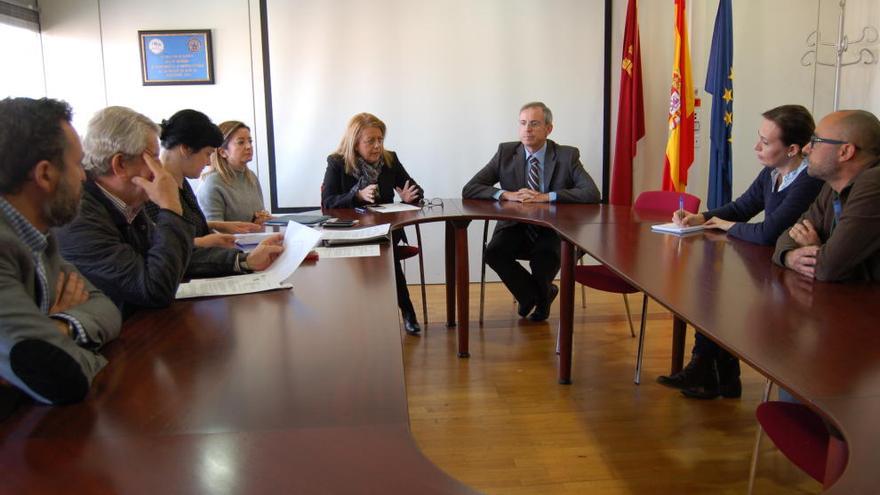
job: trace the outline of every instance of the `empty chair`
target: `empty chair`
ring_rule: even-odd
[[[780,451],[794,464],[820,483],[827,489],[842,475],[848,456],[847,444],[838,436],[829,432],[829,427],[821,417],[806,406],[799,403],[776,401],[766,401],[772,384],[768,379],[764,402],[757,407],[756,414],[759,425],[754,448],[749,478],[748,493],[752,493],[756,471],[762,431],[766,433]]]
[[[604,265],[580,265],[575,268],[574,280],[585,286],[601,291],[622,294],[624,299],[631,335],[635,337],[627,295],[638,292],[638,290],[613,272]],[[679,209],[681,199],[683,199],[684,207],[687,211],[696,212],[700,205],[700,199],[690,194],[666,191],[647,191],[640,194],[635,201],[632,209],[641,213],[655,213],[665,215],[670,219],[674,212]],[[640,375],[643,352],[647,304],[648,300],[645,294],[643,298],[637,358],[634,380],[636,384],[640,384]]]

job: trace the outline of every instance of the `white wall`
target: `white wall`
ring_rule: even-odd
[[[82,132],[93,112],[107,105],[127,105],[159,121],[182,107],[201,109],[217,122],[233,118],[250,122],[256,138],[256,157],[253,164],[268,195],[268,169],[265,147],[265,125],[258,1],[228,0],[219,5],[206,0],[137,2],[132,0],[41,0],[46,95],[71,101],[76,113],[75,126]],[[761,111],[783,103],[800,103],[812,109],[814,76],[818,90],[815,106],[817,118],[830,109],[829,78],[825,72],[799,66],[807,35],[819,23],[836,38],[836,0],[823,0],[819,15],[820,0],[738,0],[733,3],[735,52],[734,195],[742,193],[760,169],[751,150]],[[639,5],[647,135],[640,143],[634,171],[635,193],[660,187],[666,136],[666,118],[672,55],[672,2],[642,0]],[[216,85],[208,86],[143,87],[139,78],[138,29],[211,28],[213,36]],[[689,191],[706,199],[709,97],[702,90],[717,1],[706,2],[689,1],[694,82],[703,97],[701,145],[690,173]],[[865,108],[880,115],[880,64],[851,66],[843,70],[842,108]],[[390,123],[389,146],[401,152],[408,167],[418,166],[418,156],[431,137],[403,139],[411,107],[382,111],[359,105],[346,111],[375,110]],[[497,140],[515,139],[515,129],[500,109],[480,119],[497,119],[491,133],[478,126],[468,132],[484,132],[487,148],[469,150],[465,159],[476,167],[487,161]],[[875,0],[848,0],[847,33],[854,40],[865,24],[880,26],[880,7]],[[569,133],[576,125],[567,108],[555,108],[559,120],[553,136],[561,142],[577,144],[588,153],[597,151],[596,136]],[[436,225],[426,227],[426,244],[434,246],[427,259],[431,281],[442,281],[442,228]],[[445,177],[443,167],[416,176],[431,190],[455,196],[453,187],[469,177]],[[614,0],[613,61],[619,61],[626,1]],[[478,275],[480,221],[471,228],[472,280]],[[590,25],[604,14],[590,2],[590,8],[573,7],[573,15]],[[601,61],[572,61],[578,74],[601,76]],[[619,68],[612,69],[612,132],[615,127]],[[550,32],[560,44],[579,38],[568,32]],[[334,147],[345,122],[326,130]],[[553,87],[551,94],[538,96],[551,104],[565,88]],[[489,44],[501,27],[488,25],[484,42]],[[295,19],[278,19],[274,22],[300,29]],[[599,130],[601,114],[588,114]],[[592,158],[584,160],[588,167],[599,166]],[[416,36],[417,32],[401,30],[401,35]],[[416,268],[411,262],[408,271],[413,275]],[[601,44],[601,32],[592,33]],[[424,101],[411,108],[424,109]],[[589,97],[601,100],[601,92]],[[602,175],[593,173],[598,184]]]
[[[194,108],[207,114],[216,122],[232,119],[246,121],[258,133],[262,131],[263,123],[257,120],[252,65],[250,3],[246,0],[225,1],[220,9],[215,2],[206,0],[138,2],[133,1],[40,0],[43,29],[48,95],[69,100],[75,111],[75,125],[80,132],[84,132],[89,118],[98,110],[108,105],[121,105],[131,107],[158,122],[183,108]],[[207,28],[212,30],[216,85],[142,86],[137,31],[147,29],[183,29],[188,28]],[[257,140],[257,159],[251,165],[256,168],[260,161],[261,143]],[[262,94],[257,104],[262,105]]]
[[[735,0],[733,4],[734,58],[733,197],[743,193],[762,167],[754,158],[753,148],[762,112],[778,105],[793,103],[802,104],[813,112],[817,121],[832,109],[834,68],[801,65],[801,57],[807,50],[806,37],[819,26],[823,40],[837,41],[837,0]],[[639,153],[634,164],[634,193],[660,188],[667,133],[666,118],[672,59],[673,8],[671,2],[641,1],[639,7],[646,122],[646,136],[639,144]],[[702,105],[698,112],[702,127],[694,163],[689,171],[688,192],[707,200],[709,133],[712,96],[704,92],[706,70],[718,1],[689,2],[691,49],[694,86],[699,89]],[[855,65],[842,69],[841,108],[863,108],[880,115],[880,64]],[[847,32],[851,40],[858,38],[864,25],[880,26],[880,4],[874,0],[847,0]],[[616,104],[619,85],[619,67],[613,71],[613,130],[617,120]],[[625,17],[626,1],[615,0],[614,25],[620,27]],[[613,60],[620,60],[623,28],[617,28],[613,40]],[[826,46],[819,56],[826,61],[833,55]],[[880,43],[871,46],[876,55],[880,55]]]

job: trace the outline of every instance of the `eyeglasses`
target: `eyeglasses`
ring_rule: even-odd
[[[423,208],[430,208],[440,206],[438,207],[443,207],[443,200],[440,198],[432,198],[430,199],[424,199],[420,200],[419,205]]]
[[[518,122],[521,127],[527,127],[533,129],[538,128],[545,125],[545,122],[533,120],[534,121],[528,121],[522,120]]]
[[[817,136],[814,133],[810,138],[810,145],[814,147],[818,143],[825,143],[834,145],[838,145],[849,144],[849,141],[844,141],[832,139],[824,138]]]

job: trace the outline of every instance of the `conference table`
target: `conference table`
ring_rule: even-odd
[[[472,489],[449,477],[422,455],[410,435],[403,372],[401,335],[395,300],[393,259],[386,243],[377,257],[326,259],[301,265],[292,278],[293,289],[248,295],[180,301],[163,310],[142,310],[125,322],[121,336],[102,350],[111,363],[98,375],[85,402],[63,407],[24,406],[0,424],[0,461],[4,475],[2,493],[157,493],[473,493]],[[608,205],[536,205],[448,199],[440,206],[399,213],[357,215],[350,211],[332,210],[327,214],[359,218],[362,225],[389,223],[395,228],[430,222],[444,222],[446,235],[447,322],[457,327],[459,357],[467,357],[469,325],[467,230],[473,220],[519,220],[555,229],[562,239],[559,382],[570,383],[575,260],[584,251],[676,314],[675,348],[683,346],[684,324],[693,326],[788,390],[841,431],[849,447],[849,461],[842,477],[827,493],[875,493],[880,482],[872,451],[880,444],[880,338],[874,330],[872,304],[880,300],[877,285],[814,283],[770,263],[771,250],[709,233],[678,237],[650,232],[650,225],[663,219]]]

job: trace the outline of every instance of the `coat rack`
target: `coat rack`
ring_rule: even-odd
[[[844,30],[846,0],[839,0],[838,38],[836,42],[822,42],[817,28],[807,36],[806,43],[808,49],[801,58],[801,65],[807,67],[814,64],[824,66],[835,67],[835,75],[833,109],[836,112],[839,108],[841,70],[843,67],[861,63],[866,64],[877,63],[878,59],[874,48],[866,45],[876,44],[880,38],[877,28],[870,26],[864,26],[858,39],[850,41]],[[822,46],[834,47],[836,55],[833,63],[818,59],[818,49]],[[846,54],[851,48],[853,55],[845,59]]]

